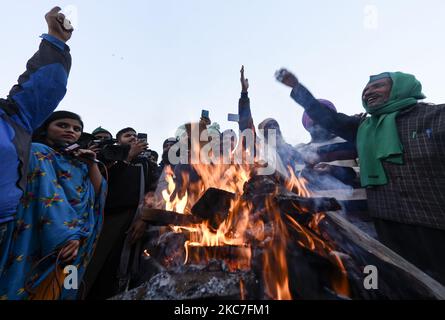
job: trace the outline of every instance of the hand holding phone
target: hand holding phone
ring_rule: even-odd
[[[228,121],[233,122],[239,122],[239,115],[237,114],[228,114]]]
[[[147,147],[148,149],[147,138],[147,134],[145,133],[138,133],[137,137],[138,141],[138,146],[139,148],[143,147],[139,144],[142,143],[144,143],[145,144],[143,148],[138,154],[139,156],[144,158],[148,158],[148,154]]]
[[[66,43],[71,37],[74,29],[69,21],[61,11],[61,7],[55,7],[49,11],[45,16],[48,26],[48,34],[53,36]]]
[[[65,17],[58,16],[58,18],[57,19],[63,29],[67,32],[72,32],[74,29],[72,25],[70,20]]]
[[[137,137],[138,141],[143,142],[147,142],[147,134],[145,133],[138,133]]]

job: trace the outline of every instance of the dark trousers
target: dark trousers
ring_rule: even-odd
[[[7,261],[9,257],[9,250],[11,246],[13,236],[13,232],[15,227],[15,220],[0,224],[0,276],[1,276],[6,266]]]
[[[120,213],[115,213],[111,215],[105,215],[104,223],[96,249],[92,259],[86,271],[84,278],[85,286],[83,290],[81,298],[89,300],[104,300],[114,296],[118,293],[119,284],[117,276],[122,250],[126,236],[126,232],[129,228],[133,219],[135,210],[131,209]]]
[[[375,219],[375,226],[379,241],[400,255],[426,273],[438,281],[445,285],[445,231],[421,226],[405,224],[381,219]]]

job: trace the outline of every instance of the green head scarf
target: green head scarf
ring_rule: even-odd
[[[95,135],[101,133],[105,133],[110,134],[111,137],[113,135],[107,130],[101,127],[99,127],[95,129],[92,133],[92,135]]]
[[[385,185],[388,181],[381,161],[385,161],[397,164],[403,164],[403,147],[400,141],[396,124],[396,118],[399,112],[418,103],[416,101],[427,98],[422,94],[422,84],[412,75],[399,72],[393,73],[384,73],[370,78],[370,83],[383,78],[391,78],[392,82],[392,88],[388,102],[379,107],[373,108],[368,108],[367,104],[363,100],[363,105],[366,110],[372,116],[363,121],[359,128],[357,138],[357,145],[360,162],[360,169],[361,183],[363,187]]]

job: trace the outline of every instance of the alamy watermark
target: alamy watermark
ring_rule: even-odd
[[[65,275],[64,282],[63,287],[64,285],[64,289],[69,290],[77,290],[79,286],[78,285],[78,270],[76,266],[72,265],[69,265],[65,267],[63,271]]]
[[[377,290],[378,288],[378,270],[376,266],[372,265],[369,265],[365,266],[364,271],[363,271],[366,275],[363,282],[364,288],[367,290]]]

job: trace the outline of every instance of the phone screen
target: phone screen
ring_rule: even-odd
[[[140,142],[141,141],[147,142],[147,134],[143,133],[139,133],[137,136],[137,138]]]
[[[202,110],[201,117],[205,118],[209,118],[209,111],[207,110]]]
[[[239,122],[239,115],[237,114],[228,114],[228,121],[235,122]]]

